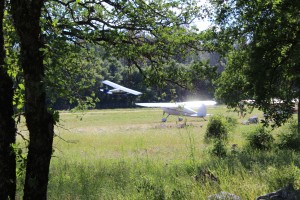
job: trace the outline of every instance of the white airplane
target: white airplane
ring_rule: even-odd
[[[142,93],[138,91],[133,90],[120,85],[107,80],[103,80],[105,81],[102,81],[102,83],[114,88],[114,89],[109,90],[107,89],[100,89],[100,91],[105,93],[108,94],[126,94],[141,95]]]
[[[214,105],[217,103],[214,101],[190,101],[188,102],[166,103],[136,103],[136,105],[146,107],[156,107],[161,108],[164,112],[164,114],[167,113],[167,117],[162,119],[162,122],[166,122],[169,115],[189,116],[190,117],[200,117],[204,119],[204,121],[207,114],[206,106],[210,105]],[[196,111],[190,108],[196,108],[197,106],[198,110]],[[179,122],[183,119],[179,117]]]

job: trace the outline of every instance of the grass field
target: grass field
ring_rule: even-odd
[[[230,133],[227,147],[229,154],[224,158],[213,157],[209,152],[213,144],[204,142],[204,136],[208,122],[198,118],[187,118],[187,126],[180,129],[182,122],[177,122],[177,117],[171,115],[165,124],[161,124],[162,113],[161,109],[131,109],[95,110],[79,113],[61,112],[60,123],[56,128],[56,136],[54,140],[54,154],[51,162],[48,195],[48,199],[206,199],[210,195],[224,191],[238,195],[243,199],[254,199],[259,196],[275,190],[298,177],[300,158],[297,152],[285,150],[263,151],[246,151],[243,147],[246,141],[245,136],[250,131],[255,129],[257,125],[242,125],[241,122],[246,119],[239,119],[236,113],[228,112],[225,106],[208,107],[208,113],[222,115],[237,118],[239,125]],[[234,153],[230,151],[232,144],[237,144],[238,148]],[[260,112],[256,111],[245,118],[253,115],[262,116]],[[217,181],[212,179],[212,176],[217,178]],[[274,130],[275,134],[281,130]]]

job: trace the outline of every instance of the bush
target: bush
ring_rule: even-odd
[[[210,152],[211,154],[216,156],[219,157],[225,157],[227,154],[226,146],[223,141],[224,140],[216,139],[214,142],[213,146]]]
[[[257,128],[247,136],[248,144],[250,147],[250,148],[262,150],[270,150],[272,147],[274,141],[274,137],[271,134],[269,130],[262,126],[261,126]]]
[[[228,124],[227,119],[222,116],[216,115],[211,117],[208,123],[207,129],[205,134],[205,138],[208,139],[218,139],[227,140],[228,136],[229,128],[228,129]]]
[[[152,177],[142,176],[138,183],[137,184],[136,188],[138,192],[142,194],[142,196],[146,196],[148,200],[149,199],[153,199],[162,200],[166,198],[165,195],[166,195],[165,192],[164,188],[161,182],[159,182]]]
[[[290,165],[278,168],[273,167],[269,167],[267,173],[268,171],[268,183],[270,190],[277,190],[288,185],[292,185],[295,189],[299,189],[300,177],[300,169],[296,166],[294,164],[290,164]]]
[[[229,131],[231,131],[235,128],[238,123],[238,120],[236,118],[228,116],[225,117],[226,121],[226,126],[227,126]]]
[[[299,151],[300,149],[300,133],[298,130],[298,126],[296,122],[294,121],[288,125],[287,131],[286,129],[281,133],[278,136],[279,140],[278,145],[280,149],[289,149]]]

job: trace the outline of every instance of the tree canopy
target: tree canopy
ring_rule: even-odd
[[[255,100],[255,106],[265,112],[266,122],[274,120],[274,125],[279,125],[283,123],[292,116],[294,103],[292,102],[299,97],[299,68],[300,64],[299,60],[300,24],[300,16],[299,10],[300,4],[298,1],[280,0],[274,1],[270,0],[264,1],[259,0],[249,1],[232,0],[228,1],[212,1],[214,12],[215,25],[210,33],[220,39],[216,42],[215,38],[213,39],[215,47],[227,53],[229,61],[224,73],[218,83],[219,87],[217,93],[220,98],[230,105],[236,104],[241,100],[245,98],[250,98]],[[234,99],[225,93],[233,93]]]
[[[100,45],[108,55],[125,59],[129,66],[135,66],[144,74],[144,78],[159,83],[164,70],[162,66],[172,58],[178,57],[182,57],[194,49],[201,48],[199,37],[195,30],[188,25],[195,19],[202,16],[201,11],[197,5],[197,1],[190,0],[191,1],[90,1],[53,1],[45,6],[45,18],[48,29],[55,30],[57,35],[75,43],[79,43],[83,40],[87,40]],[[146,65],[150,66],[151,73],[146,74],[147,70],[142,69]]]

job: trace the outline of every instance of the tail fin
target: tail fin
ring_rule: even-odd
[[[201,117],[205,117],[207,113],[206,108],[207,107],[203,104],[201,105],[200,106],[198,110],[197,115],[197,116]]]

